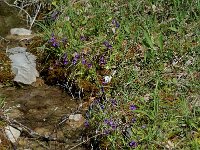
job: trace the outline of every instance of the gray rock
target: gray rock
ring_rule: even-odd
[[[13,143],[15,143],[19,137],[21,133],[22,128],[21,130],[21,128],[17,129],[12,127],[13,126],[6,126],[5,128],[5,132],[8,139],[9,140]]]
[[[82,119],[82,115],[80,114],[74,114],[76,115],[71,115],[69,116],[69,120],[71,120],[78,121]]]
[[[31,35],[31,33],[32,31],[27,29],[21,28],[12,28],[10,31],[11,35]]]
[[[7,53],[9,53],[9,57],[11,60],[12,61],[11,66],[12,72],[16,75],[14,79],[14,81],[19,82],[25,84],[30,84],[36,81],[36,77],[39,77],[39,74],[37,70],[36,69],[36,56],[35,56],[28,52],[26,52],[26,48],[22,47],[16,47],[8,50]]]
[[[68,125],[72,128],[76,128],[76,129],[81,127],[81,125],[82,127],[85,121],[85,118],[80,114],[74,114],[76,115],[71,115],[69,116],[69,120]]]

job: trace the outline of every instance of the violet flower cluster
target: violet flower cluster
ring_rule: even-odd
[[[120,26],[119,22],[115,19],[114,20],[113,18],[112,23],[116,28],[119,28]]]
[[[104,122],[106,125],[110,126],[113,130],[117,129],[117,123],[115,122],[111,119],[105,119]]]
[[[65,53],[63,56],[63,64],[66,65],[68,64],[67,54]]]
[[[106,63],[105,57],[103,56],[101,56],[99,60],[99,64],[101,65],[105,65]]]
[[[55,10],[51,15],[52,22],[53,21],[55,21],[58,17],[60,13],[59,11]]]
[[[80,57],[81,56],[77,53],[75,53],[75,55],[72,61],[72,64],[75,65],[79,59]]]
[[[49,42],[51,45],[52,46],[56,48],[60,47],[59,46],[59,43],[56,38],[54,34],[52,33],[51,37],[49,41]]]
[[[108,41],[104,41],[103,43],[107,49],[111,49],[112,47],[112,46]]]

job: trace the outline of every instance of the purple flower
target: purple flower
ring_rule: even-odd
[[[75,53],[75,58],[79,59],[80,57],[81,56],[77,53]]]
[[[130,110],[136,110],[136,106],[132,104],[131,106],[130,104]]]
[[[104,123],[108,124],[110,122],[108,121],[110,120],[106,119],[105,118]]]
[[[81,56],[77,53],[75,53],[75,55],[72,61],[72,64],[75,65],[80,57]]]
[[[68,63],[69,62],[65,59],[63,62],[64,65],[67,65]]]
[[[120,26],[119,22],[115,19],[113,19],[112,22],[113,26],[114,24],[116,28],[119,28]]]
[[[53,32],[49,41],[49,43],[51,43],[53,47],[59,47],[59,43],[57,42],[55,37]]]
[[[50,38],[49,43],[52,43],[56,41],[55,37],[54,36],[54,35]]]
[[[113,130],[114,128],[114,131],[117,127],[117,126],[114,122],[111,126]]]
[[[66,37],[62,39],[61,41],[65,46],[67,43],[67,38]]]
[[[96,104],[100,103],[100,99],[98,98],[96,99],[95,99],[94,103]]]
[[[112,45],[109,45],[111,44],[107,41],[104,41],[103,44],[109,49],[113,48],[112,47]]]
[[[135,123],[136,119],[134,118],[132,118],[131,121],[133,123]]]
[[[56,10],[55,10],[51,15],[52,20],[56,20],[60,12]]]
[[[111,127],[111,128],[115,130],[117,127],[117,125],[113,120],[109,119],[105,119],[104,122],[106,124]]]
[[[87,63],[85,58],[83,56],[82,58],[82,64],[85,65]]]
[[[54,38],[54,34],[49,41],[50,42],[52,43],[56,41],[55,36]]]
[[[88,68],[91,68],[92,66],[91,62],[90,64],[89,62],[87,65]]]
[[[103,104],[100,104],[100,107],[102,110],[106,108],[105,107]]]
[[[101,56],[99,61],[100,65],[102,65],[106,64],[105,57],[103,56]]]
[[[74,57],[73,61],[72,59],[72,64],[75,65],[77,63],[78,59]]]
[[[104,134],[107,135],[110,133],[110,130],[104,130]]]
[[[84,36],[80,36],[80,40],[83,41],[87,40],[86,39],[86,37]]]
[[[111,99],[111,102],[113,106],[117,106],[117,101],[115,99]]]
[[[120,25],[117,21],[116,23],[116,28],[119,28],[120,26]]]
[[[113,26],[114,25],[116,20],[114,18],[112,21]]]
[[[89,121],[87,119],[84,124],[86,126],[84,127],[89,127]]]
[[[52,45],[54,47],[59,47],[59,43],[57,42],[53,42]]]
[[[67,56],[66,52],[63,56],[63,63],[64,65],[68,64]]]
[[[131,141],[129,144],[130,147],[136,147],[137,145],[138,144],[134,141]]]
[[[111,127],[114,123],[111,119],[108,124],[109,124]]]
[[[63,58],[64,59],[66,59],[67,55],[68,54],[64,53]]]

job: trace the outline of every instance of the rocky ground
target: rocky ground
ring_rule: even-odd
[[[10,127],[14,122],[15,126],[22,128],[20,137],[18,138],[16,143],[13,144],[19,149],[59,149],[69,149],[78,144],[82,141],[82,132],[84,129],[84,124],[85,120],[78,108],[80,101],[77,101],[68,96],[65,92],[63,92],[57,87],[50,87],[46,85],[43,85],[38,87],[34,87],[28,86],[18,89],[15,87],[11,87],[1,88],[0,96],[5,98],[4,114],[8,117],[7,122],[11,121]],[[3,124],[5,125],[0,127],[3,132],[3,129],[8,124]],[[9,143],[9,141],[5,139],[5,144]],[[80,147],[75,149],[85,149]],[[34,130],[35,134],[32,133]],[[46,139],[43,137],[47,137]]]
[[[19,36],[10,34],[9,31],[12,27],[18,26],[20,21],[15,21],[9,23],[10,13],[4,12],[2,8],[4,4],[0,1],[0,23],[7,21],[6,28],[1,28],[0,32],[0,100],[4,101],[3,107],[0,108],[0,149],[45,149],[69,149],[84,150],[80,143],[83,141],[82,135],[85,128],[84,125],[85,122],[83,110],[80,109],[81,101],[74,99],[58,87],[46,85],[41,78],[37,78],[37,81],[30,85],[14,84],[13,80],[15,75],[13,73],[11,69],[11,62],[6,51],[7,49],[19,46],[27,48],[27,45],[34,36],[33,34],[29,36],[23,35]]]

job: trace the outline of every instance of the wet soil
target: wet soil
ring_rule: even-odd
[[[57,87],[53,87],[45,85],[38,87],[34,87],[28,86],[21,88],[12,87],[0,88],[0,96],[5,98],[5,109],[9,117],[15,120],[30,129],[38,133],[43,136],[50,136],[57,139],[54,142],[50,141],[46,142],[31,138],[29,139],[28,135],[22,135],[18,141],[17,148],[20,149],[28,148],[35,149],[54,149],[56,145],[58,149],[69,149],[74,146],[80,144],[81,140],[82,133],[84,129],[83,122],[77,122],[78,126],[72,126],[67,118],[71,114],[79,114],[81,113],[78,109],[80,102],[75,100],[70,97],[64,92]],[[81,146],[74,149],[81,150],[85,150]]]

